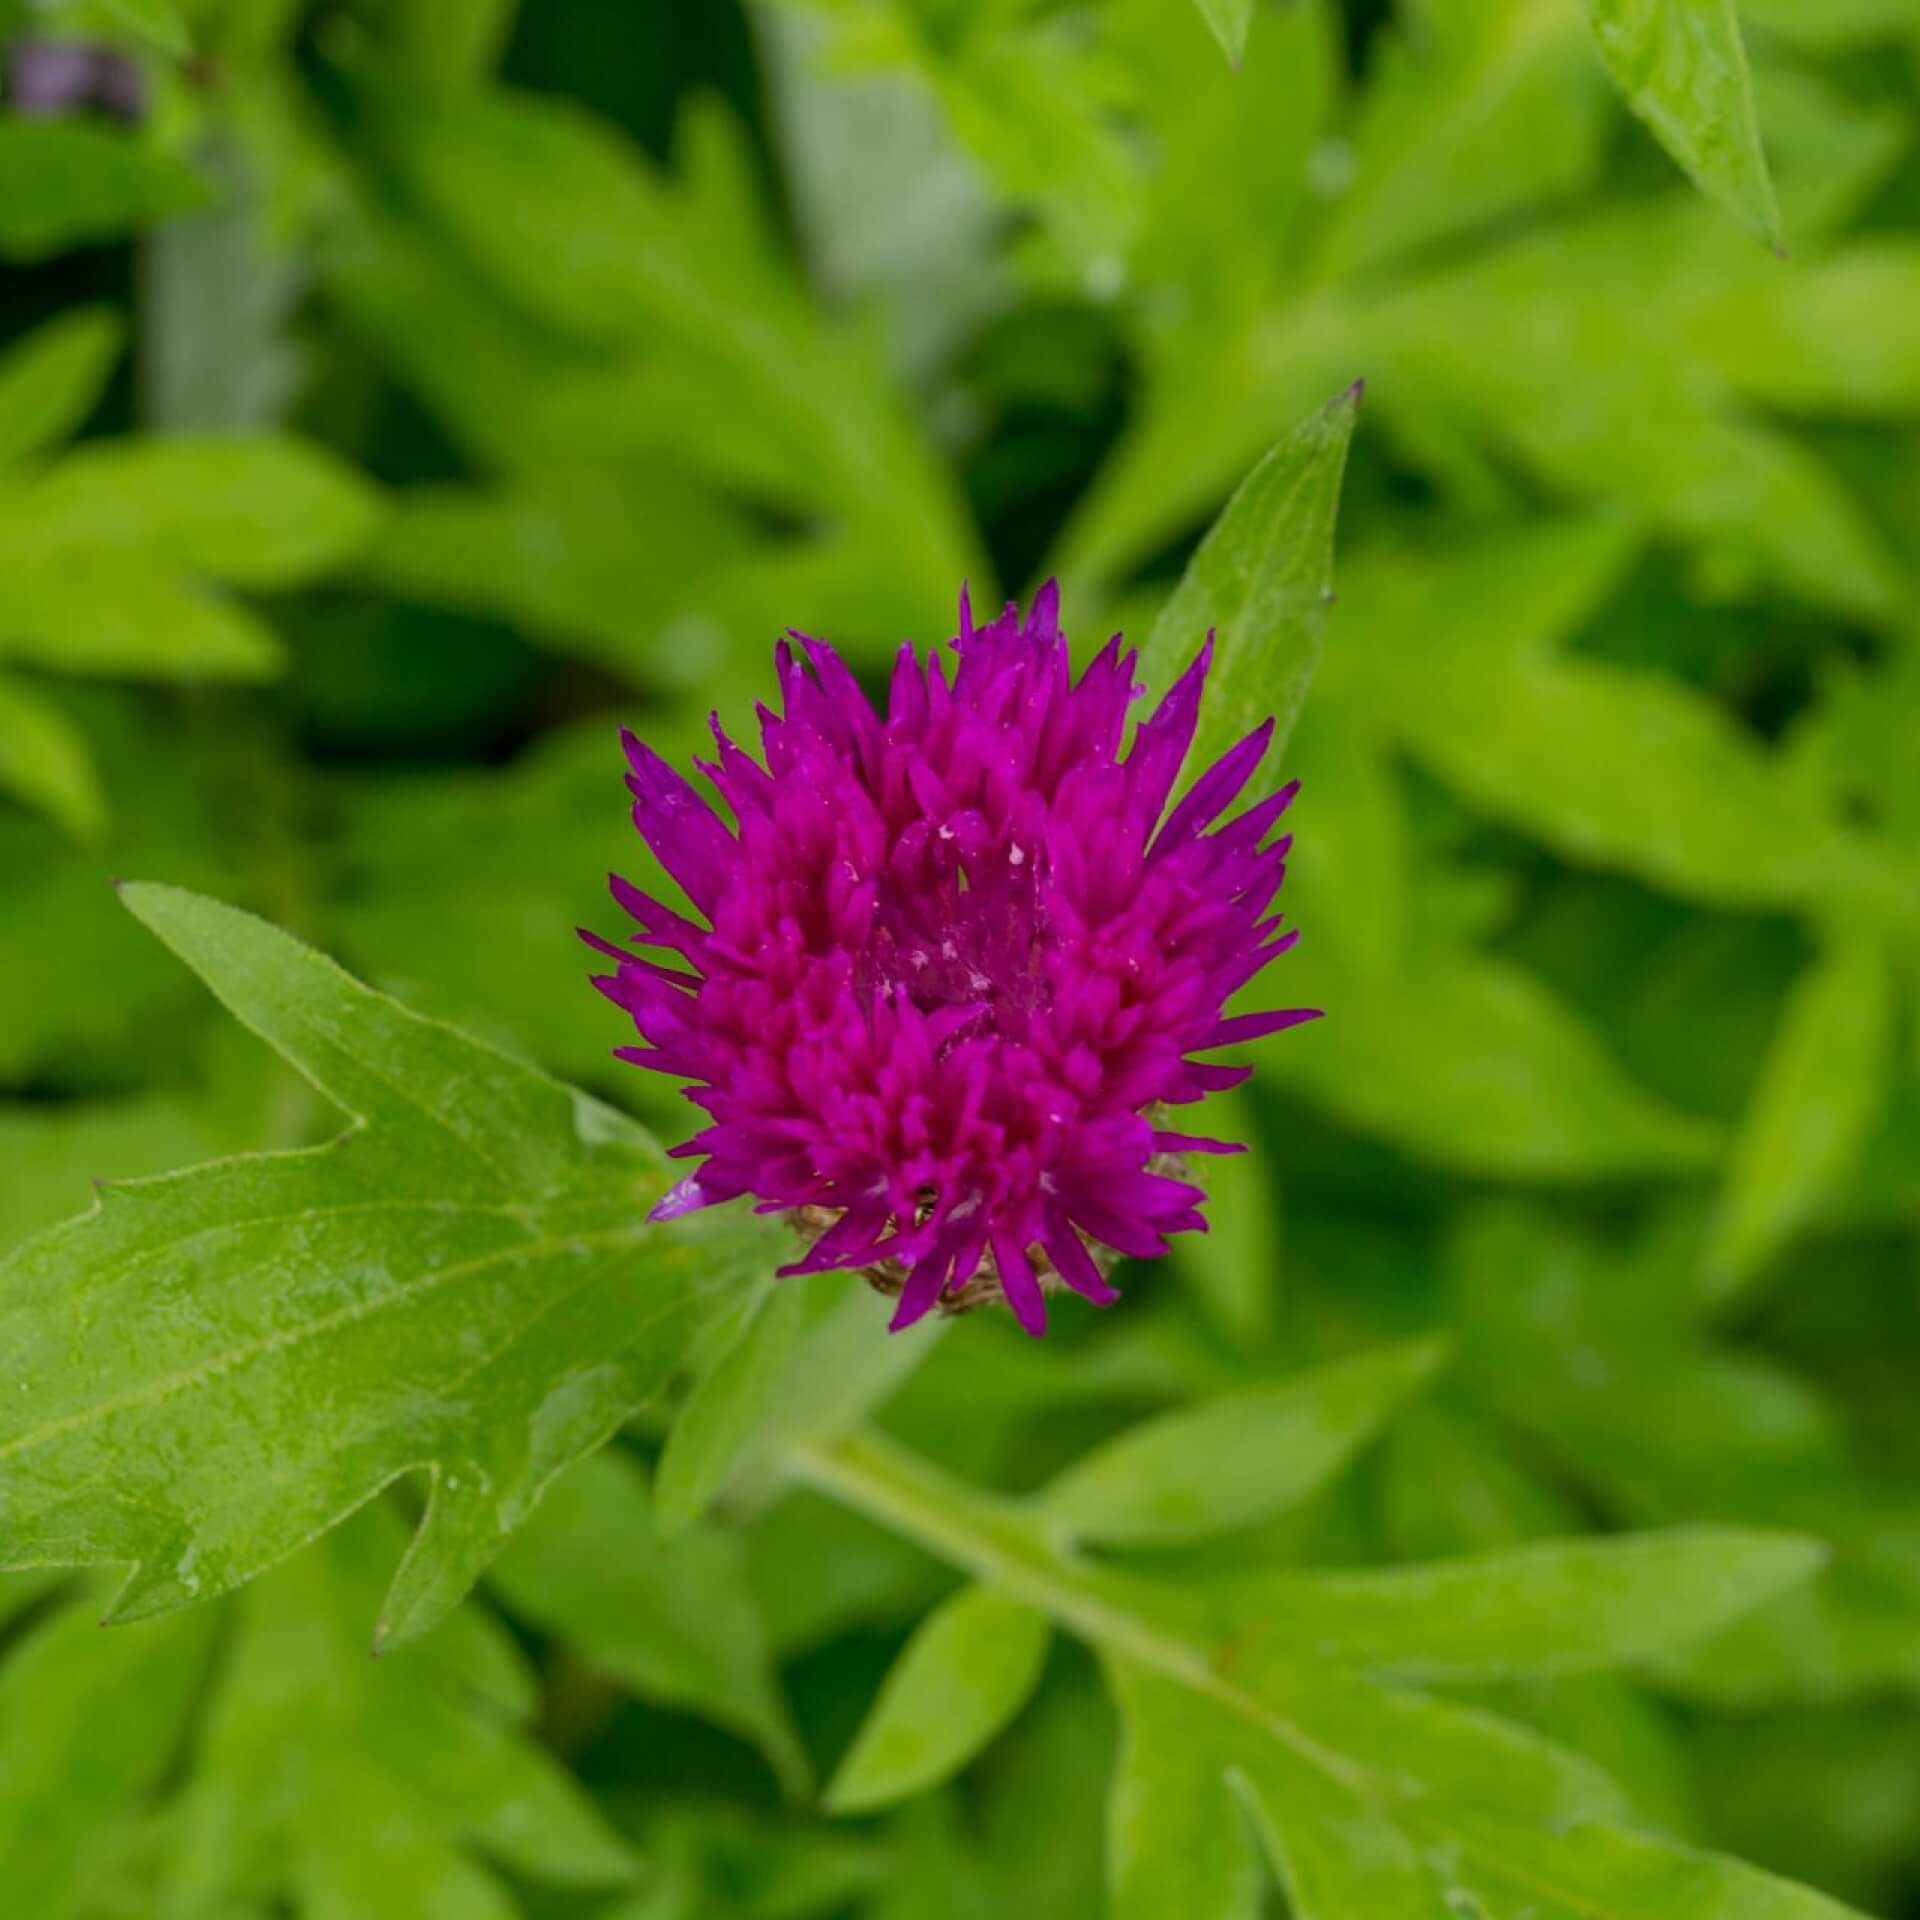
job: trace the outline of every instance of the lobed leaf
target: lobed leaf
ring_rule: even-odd
[[[133,1619],[229,1589],[286,1555],[399,1476],[423,1470],[432,1480],[426,1515],[385,1604],[379,1639],[404,1642],[445,1614],[533,1509],[548,1482],[667,1385],[717,1302],[772,1256],[759,1230],[739,1219],[703,1233],[649,1228],[643,1215],[667,1183],[664,1158],[641,1130],[604,1107],[359,985],[325,958],[249,915],[170,888],[128,887],[125,901],[252,1028],[358,1124],[330,1147],[240,1158],[106,1190],[95,1213],[32,1242],[0,1266],[0,1371],[22,1385],[0,1412],[0,1556],[8,1565],[118,1563],[134,1569],[111,1611]]]
[[[1231,1743],[1222,1741],[1216,1715],[1197,1694],[1124,1659],[1109,1659],[1104,1670],[1122,1717],[1121,1743],[1108,1804],[1109,1920],[1155,1920],[1174,1911],[1198,1920],[1259,1920],[1263,1893],[1244,1822],[1223,1786],[1231,1761]]]
[[[784,1456],[795,1473],[1050,1617],[1098,1648],[1130,1728],[1112,1826],[1116,1886],[1131,1911],[1194,1861],[1167,1851],[1202,1835],[1211,1850],[1194,1887],[1202,1916],[1236,1920],[1246,1911],[1243,1872],[1223,1818],[1206,1810],[1199,1771],[1243,1795],[1304,1920],[1346,1920],[1357,1912],[1436,1920],[1489,1893],[1502,1920],[1518,1920],[1507,1898],[1521,1887],[1574,1913],[1638,1918],[1662,1908],[1638,1903],[1704,1889],[1728,1903],[1743,1892],[1775,1900],[1779,1920],[1837,1913],[1830,1902],[1742,1867],[1623,1830],[1619,1796],[1585,1764],[1529,1733],[1470,1709],[1378,1687],[1342,1667],[1348,1662],[1391,1664],[1400,1629],[1437,1636],[1413,1663],[1438,1677],[1640,1658],[1667,1639],[1691,1636],[1807,1573],[1820,1556],[1806,1541],[1707,1532],[1526,1550],[1445,1567],[1327,1578],[1323,1638],[1303,1637],[1278,1580],[1247,1587],[1244,1607],[1220,1609],[1173,1581],[1096,1566],[1054,1542],[1037,1512],[963,1488],[889,1444],[859,1436],[833,1445],[793,1444]],[[1142,1810],[1142,1769],[1141,1742],[1181,1756],[1165,1818]],[[1398,1602],[1367,1614],[1400,1581],[1409,1605],[1386,1625]]]

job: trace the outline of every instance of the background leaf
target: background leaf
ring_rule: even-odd
[[[1046,1491],[1047,1510],[1065,1532],[1082,1540],[1140,1544],[1200,1537],[1256,1522],[1306,1497],[1342,1467],[1404,1400],[1419,1392],[1445,1357],[1432,1342],[1347,1361],[1256,1393],[1221,1396],[1196,1409],[1167,1415],[1134,1428],[1080,1460]]]
[[[1853,936],[1840,939],[1794,991],[1733,1155],[1708,1252],[1709,1287],[1723,1301],[1783,1245],[1822,1197],[1838,1187],[1874,1120],[1892,1055],[1891,1011],[1884,958],[1875,940]]]
[[[788,1791],[804,1792],[811,1772],[768,1666],[758,1620],[745,1586],[738,1542],[720,1534],[685,1532],[671,1544],[657,1545],[645,1478],[615,1454],[584,1460],[561,1480],[492,1576],[514,1611],[563,1636],[593,1664],[646,1696],[695,1706],[759,1743]]]
[[[136,1561],[114,1611],[135,1618],[223,1590],[282,1556],[401,1472],[432,1469],[433,1495],[381,1619],[382,1640],[403,1642],[451,1607],[560,1469],[595,1444],[672,1375],[724,1271],[677,1236],[653,1236],[650,1260],[636,1264],[646,1205],[666,1184],[659,1154],[638,1130],[531,1071],[377,998],[313,952],[246,915],[163,887],[129,889],[127,903],[216,987],[229,1005],[362,1124],[331,1149],[221,1163],[156,1182],[109,1189],[97,1213],[30,1245],[3,1269],[11,1371],[34,1386],[6,1410],[6,1550],[13,1563]],[[83,1370],[35,1359],[67,1345],[70,1317],[115,1328]],[[307,1416],[317,1394],[334,1411],[318,1426]]]
[[[26,681],[0,676],[0,784],[30,805],[40,807],[79,841],[98,839],[107,824],[106,801],[83,741],[53,704],[36,693]]]
[[[1700,187],[1761,238],[1780,246],[1779,216],[1761,145],[1751,81],[1733,0],[1588,0],[1595,34],[1606,66],[1634,110]]]
[[[1230,60],[1237,66],[1243,57],[1254,10],[1254,0],[1196,0],[1202,15]]]
[[[859,1813],[897,1802],[940,1782],[969,1762],[1025,1703],[1038,1681],[1049,1638],[1046,1616],[988,1587],[967,1587],[926,1618],[902,1654],[827,1791],[827,1806],[838,1813]]]
[[[1914,275],[1916,99],[1911,0],[1581,10],[1565,0],[1293,0],[1206,12],[1177,0],[718,0],[697,10],[504,0],[0,6],[0,1246],[15,1249],[0,1295],[7,1397],[67,1424],[0,1463],[1,1558],[133,1560],[200,1580],[200,1611],[96,1633],[91,1585],[52,1565],[0,1577],[0,1736],[26,1811],[0,1823],[0,1886],[71,1920],[269,1920],[441,1910],[542,1920],[929,1920],[1205,1913],[1809,1912],[1836,1898],[1894,1920],[1920,1889],[1913,1692],[1920,1672],[1920,1432],[1911,1418],[1920,1150]],[[962,579],[982,606],[1057,575],[1077,650],[1122,628],[1162,683],[1216,625],[1234,732],[1278,710],[1294,806],[1283,1000],[1325,1007],[1201,1124],[1257,1147],[1215,1171],[1207,1234],[1119,1275],[1121,1311],[1061,1310],[1039,1347],[982,1313],[890,1340],[858,1275],[771,1286],[793,1230],[723,1215],[701,1234],[640,1228],[663,1145],[692,1129],[671,1081],[627,1072],[571,929],[604,923],[603,874],[635,869],[616,735],[630,725],[681,766],[752,721],[783,628],[823,634],[875,685],[901,643],[947,640]],[[1013,1588],[1064,1627],[1025,1703],[953,1777],[852,1821],[797,1801],[801,1757],[840,1757],[955,1573]],[[329,1035],[380,1035],[436,1089],[425,1112],[370,1084],[354,1132],[282,1055],[259,1046],[113,896],[111,876],[146,875],[257,911],[412,1008],[358,998],[300,948],[262,947],[255,1020],[289,981],[323,984],[297,1051],[351,1074]],[[1653,1646],[1606,1587],[1650,1542],[1819,1540],[1823,1566],[1692,1639]],[[1264,1453],[1238,1432],[1243,1409],[1441,1341],[1452,1362],[1333,1472],[1315,1447]],[[1185,1480],[1208,1530],[1072,1541],[1047,1502],[1140,1444],[1234,1426]],[[608,1435],[616,1487],[505,1587],[449,1604]],[[1302,1635],[1473,1671],[1439,1692],[1285,1657],[1280,1603]],[[863,1428],[939,1472],[842,1503],[811,1484]],[[364,1647],[422,1506],[436,1515],[391,1623],[441,1626],[379,1662]],[[443,1276],[529,1230],[568,1247],[505,1290]],[[311,1178],[326,1223],[259,1224],[252,1189]],[[511,1411],[460,1376],[517,1327]],[[1323,414],[1286,459],[1299,422],[1364,375],[1364,431]],[[1665,1580],[1711,1600],[1687,1556],[1645,1561],[1646,1614]],[[499,1183],[443,1139],[440,1117],[480,1125]],[[1596,26],[1645,51],[1615,85]],[[170,1668],[173,1628],[216,1643]]]
[[[45,123],[9,117],[0,122],[0,181],[9,188],[0,199],[0,258],[29,262],[41,260],[68,247],[123,232],[139,224],[187,210],[200,202],[204,190],[198,177],[178,158],[136,141],[131,135],[77,122]]]

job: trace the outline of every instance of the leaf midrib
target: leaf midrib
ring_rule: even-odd
[[[356,1301],[294,1327],[266,1334],[210,1357],[200,1364],[44,1423],[0,1445],[0,1460],[10,1459],[47,1441],[137,1407],[152,1406],[247,1365],[263,1355],[298,1346],[396,1306],[410,1304],[445,1286],[507,1261],[548,1258],[586,1251],[614,1251],[639,1244],[648,1234],[648,1224],[642,1221],[600,1233],[529,1240],[424,1274],[373,1299]],[[307,1209],[280,1219],[294,1220],[315,1214],[330,1215],[333,1209]],[[273,1224],[271,1217],[251,1224]]]
[[[1070,1576],[1078,1569],[1017,1510],[969,1491],[941,1486],[939,1504],[921,1496],[934,1484],[931,1472],[909,1454],[869,1432],[831,1444],[796,1439],[782,1449],[781,1458],[793,1476],[923,1544],[958,1566],[1039,1608],[1081,1639],[1100,1644],[1197,1692],[1278,1741],[1386,1818],[1386,1803],[1371,1773],[1331,1750],[1224,1678],[1200,1646],[1171,1636],[1101,1600]],[[1016,1534],[1019,1551],[995,1538],[1010,1531]]]

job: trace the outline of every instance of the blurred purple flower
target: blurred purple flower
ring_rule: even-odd
[[[1166,806],[1196,729],[1212,640],[1120,753],[1138,658],[1115,637],[1074,683],[1049,582],[1023,622],[1016,607],[976,628],[963,595],[953,677],[902,647],[881,718],[831,647],[796,634],[776,652],[784,716],[759,708],[764,766],[713,726],[718,762],[698,763],[739,823],[731,832],[683,777],[628,733],[635,826],[710,926],[703,927],[614,876],[613,892],[640,927],[632,943],[678,954],[668,967],[586,934],[618,967],[595,984],[632,1016],[645,1042],[619,1057],[698,1083],[685,1091],[712,1123],[674,1153],[705,1160],[653,1210],[663,1220],[748,1193],[817,1236],[788,1274],[854,1267],[899,1299],[892,1326],[1003,1297],[1030,1334],[1045,1330],[1044,1288],[1060,1282],[1102,1306],[1117,1297],[1104,1275],[1114,1256],[1163,1254],[1169,1234],[1206,1227],[1183,1156],[1240,1148],[1167,1128],[1165,1111],[1238,1083],[1251,1072],[1187,1057],[1315,1018],[1309,1009],[1222,1017],[1226,1001],[1295,940],[1265,911],[1282,879],[1289,838],[1262,845],[1295,793],[1291,785],[1218,828],[1270,743],[1271,720],[1206,770],[1169,814]]]
[[[16,42],[10,50],[7,98],[13,111],[26,117],[57,118],[88,109],[96,109],[128,121],[138,121],[144,108],[144,91],[140,71],[132,61],[111,49],[79,42],[27,39]]]

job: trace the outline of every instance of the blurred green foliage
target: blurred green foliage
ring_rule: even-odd
[[[0,1280],[2,1426],[0,1573],[0,1889],[35,1920],[970,1919],[991,1913],[1312,1920],[1751,1915],[1920,1915],[1920,628],[1920,5],[1904,0],[1174,0],[0,0],[0,1251],[87,1207],[90,1181],[215,1162],[33,1243]],[[769,641],[789,624],[832,636],[862,668],[1053,572],[1077,643],[1126,625],[1163,679],[1217,621],[1229,704],[1298,715],[1285,760],[1304,780],[1288,909],[1307,936],[1276,991],[1332,1016],[1267,1048],[1233,1124],[1258,1150],[1218,1175],[1214,1232],[1032,1347],[992,1317],[889,1343],[859,1286],[771,1290],[751,1224],[655,1245],[638,1231],[655,1151],[685,1109],[621,1069],[572,940],[613,865],[644,882],[612,737],[626,721],[676,758],[767,691]],[[271,1053],[114,896],[116,875],[241,903],[502,1055],[371,1000],[300,948],[170,891],[128,896]],[[412,1336],[352,1303],[411,1274],[424,1285]],[[52,60],[61,45],[114,56],[115,95]],[[132,1588],[37,1566],[145,1557]],[[161,1245],[196,1249],[168,1293],[141,1278]],[[1342,456],[1337,605],[1321,603]],[[1318,408],[1365,378],[1360,431]],[[513,1354],[461,1402],[473,1353]]]

